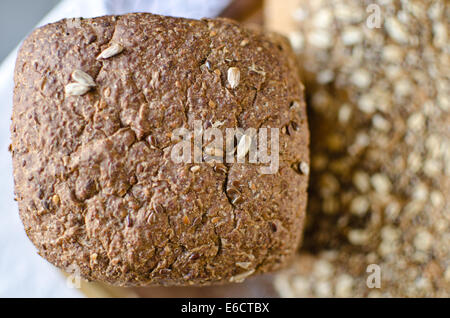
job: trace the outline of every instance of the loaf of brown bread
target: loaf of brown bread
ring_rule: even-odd
[[[165,285],[198,285],[241,281],[251,275],[277,269],[294,254],[299,244],[305,212],[309,162],[309,137],[303,92],[294,55],[287,41],[279,36],[245,28],[230,20],[222,19],[197,21],[142,13],[86,19],[63,20],[35,30],[25,41],[20,50],[16,64],[12,134],[12,150],[16,195],[26,232],[42,256],[58,267],[79,273],[85,278],[122,286]],[[192,131],[195,119],[202,121],[205,129],[213,125],[224,132],[226,128],[280,128],[279,170],[274,174],[260,174],[261,163],[208,163],[194,164],[176,163],[171,160],[171,151],[175,143],[171,137],[174,129],[182,127]]]
[[[303,247],[295,265],[276,279],[276,286],[283,296],[318,297],[378,297],[450,297],[450,83],[450,50],[448,38],[450,6],[448,1],[435,1],[285,0],[282,8],[276,0],[268,1],[280,14],[277,18],[271,10],[267,16],[269,26],[288,35],[297,53],[307,94],[311,131],[311,179],[307,222]],[[379,286],[372,280],[379,269]]]

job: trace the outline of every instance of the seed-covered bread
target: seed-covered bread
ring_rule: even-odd
[[[450,105],[450,61],[448,36],[450,7],[448,1],[370,1],[348,0],[328,1],[288,0],[280,20],[290,22],[278,25],[272,14],[267,17],[270,26],[289,35],[292,45],[297,51],[307,92],[311,129],[311,179],[307,226],[302,254],[290,270],[277,278],[276,285],[283,296],[321,297],[340,296],[388,296],[401,297],[434,296],[449,297],[450,287]],[[380,288],[369,284],[377,267],[367,267],[371,264],[379,265]]]
[[[291,257],[298,247],[305,213],[309,160],[309,137],[303,92],[294,55],[284,37],[245,28],[230,20],[222,19],[197,21],[142,13],[86,19],[63,20],[36,30],[25,41],[19,52],[16,66],[12,131],[12,150],[16,195],[26,232],[42,256],[58,267],[80,273],[84,278],[125,286],[158,285],[195,285],[241,281],[251,275],[277,269]],[[262,163],[203,163],[197,164],[175,163],[171,158],[174,130],[182,127],[192,131],[196,120],[200,120],[206,129],[214,125],[224,133],[226,128],[280,128],[279,168],[275,174],[260,174]]]

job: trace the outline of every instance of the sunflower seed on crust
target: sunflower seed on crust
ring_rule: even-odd
[[[248,277],[252,275],[255,271],[256,270],[252,269],[250,270],[237,275],[233,276],[229,279],[230,282],[234,282],[238,283],[242,282]]]
[[[249,150],[251,145],[252,139],[251,137],[247,135],[243,135],[239,142],[237,149],[237,159],[241,159],[245,157]]]
[[[236,67],[232,67],[228,69],[227,78],[231,88],[233,89],[237,87],[239,85],[240,79],[240,72],[239,68]]]
[[[122,52],[124,48],[123,47],[123,46],[118,43],[113,42],[109,47],[104,50],[98,55],[97,60],[103,59],[107,59],[116,55]]]
[[[88,74],[83,71],[79,70],[74,70],[71,76],[74,81],[78,83],[87,86],[94,87],[97,85],[96,84],[93,78]]]
[[[78,83],[69,83],[69,84],[65,86],[65,94],[69,96],[81,96],[87,93],[91,88],[90,86],[85,85]]]

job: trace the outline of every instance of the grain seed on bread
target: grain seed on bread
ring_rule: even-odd
[[[113,42],[109,47],[104,50],[98,55],[97,60],[106,59],[107,59],[116,55],[122,52],[124,48],[123,47],[122,45],[116,42]]]

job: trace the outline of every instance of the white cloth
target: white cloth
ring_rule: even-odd
[[[13,73],[17,49],[6,58],[0,67],[0,99],[2,103],[0,110],[0,265],[0,297],[83,297],[79,290],[69,288],[60,271],[38,256],[34,247],[26,236],[19,218],[17,205],[14,201],[11,157],[7,149],[10,143],[10,121],[12,110]],[[217,16],[228,4],[230,0],[63,0],[38,25],[54,22],[60,19],[70,17],[91,17],[109,14],[121,14],[129,12],[150,12],[160,14],[193,18],[212,17]]]

